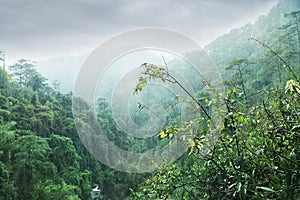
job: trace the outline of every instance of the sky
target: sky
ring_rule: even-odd
[[[174,0],[118,0],[66,0],[62,1],[54,0],[49,1],[35,0],[0,0],[0,50],[5,52],[7,63],[12,64],[18,59],[23,58],[33,60],[46,60],[55,57],[78,55],[82,53],[90,52],[106,40],[119,33],[133,29],[144,27],[158,27],[171,29],[182,33],[188,36],[198,43],[202,47],[222,35],[229,32],[231,29],[239,27],[250,22],[254,22],[257,17],[268,12],[280,0],[188,0],[184,1]]]

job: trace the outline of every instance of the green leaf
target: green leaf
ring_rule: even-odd
[[[240,181],[237,185],[237,191],[236,189],[237,193],[240,192],[241,187],[242,185]]]
[[[286,94],[289,90],[290,94],[293,94],[295,92],[299,94],[300,94],[300,85],[297,81],[293,80],[290,80],[286,82],[285,90]]]
[[[208,103],[209,101],[209,99],[207,98],[205,98],[205,103]]]
[[[260,186],[259,186],[255,188],[260,189],[271,192],[276,192],[274,190],[268,187]]]
[[[232,90],[233,93],[236,93],[236,87],[233,87]]]

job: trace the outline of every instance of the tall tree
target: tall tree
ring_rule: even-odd
[[[298,57],[297,63],[298,65],[298,72],[300,72],[300,11],[293,11],[293,12],[285,14],[284,16],[288,19],[288,23],[281,28],[284,29],[285,29],[285,36],[290,39],[288,40],[293,44],[297,44],[297,48],[296,49]]]

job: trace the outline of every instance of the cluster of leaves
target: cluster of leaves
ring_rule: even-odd
[[[167,81],[171,81],[169,75],[168,71],[163,67],[159,67],[155,65],[147,63],[145,63],[140,66],[145,70],[141,73],[145,76],[141,76],[139,79],[139,81],[134,91],[136,93],[140,91],[142,91],[143,87],[145,87],[149,82],[150,81],[156,79],[161,79],[164,83],[167,79]]]
[[[176,134],[179,128],[175,126],[170,126],[172,127],[167,127],[161,130],[158,134],[159,139],[163,139],[166,138],[171,139],[174,135],[175,134]]]

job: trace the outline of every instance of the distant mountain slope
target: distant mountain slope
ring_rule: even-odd
[[[48,78],[49,83],[53,83],[54,81],[58,81],[60,84],[60,90],[65,93],[72,91],[74,82],[80,68],[89,54],[90,53],[85,53],[78,56],[70,56],[54,58],[49,60],[43,61],[39,61],[37,64],[38,71]]]
[[[283,0],[278,4],[265,16],[260,16],[254,24],[247,24],[240,28],[232,30],[231,32],[220,37],[215,40],[205,47],[211,57],[219,68],[222,73],[224,68],[228,63],[234,59],[243,58],[247,58],[256,57],[256,55],[259,55],[265,51],[262,49],[259,51],[254,41],[248,41],[252,37],[258,39],[268,45],[272,47],[276,47],[279,43],[278,38],[284,32],[278,28],[287,23],[287,19],[284,16],[285,13],[289,13],[296,10],[300,9],[300,0]]]

